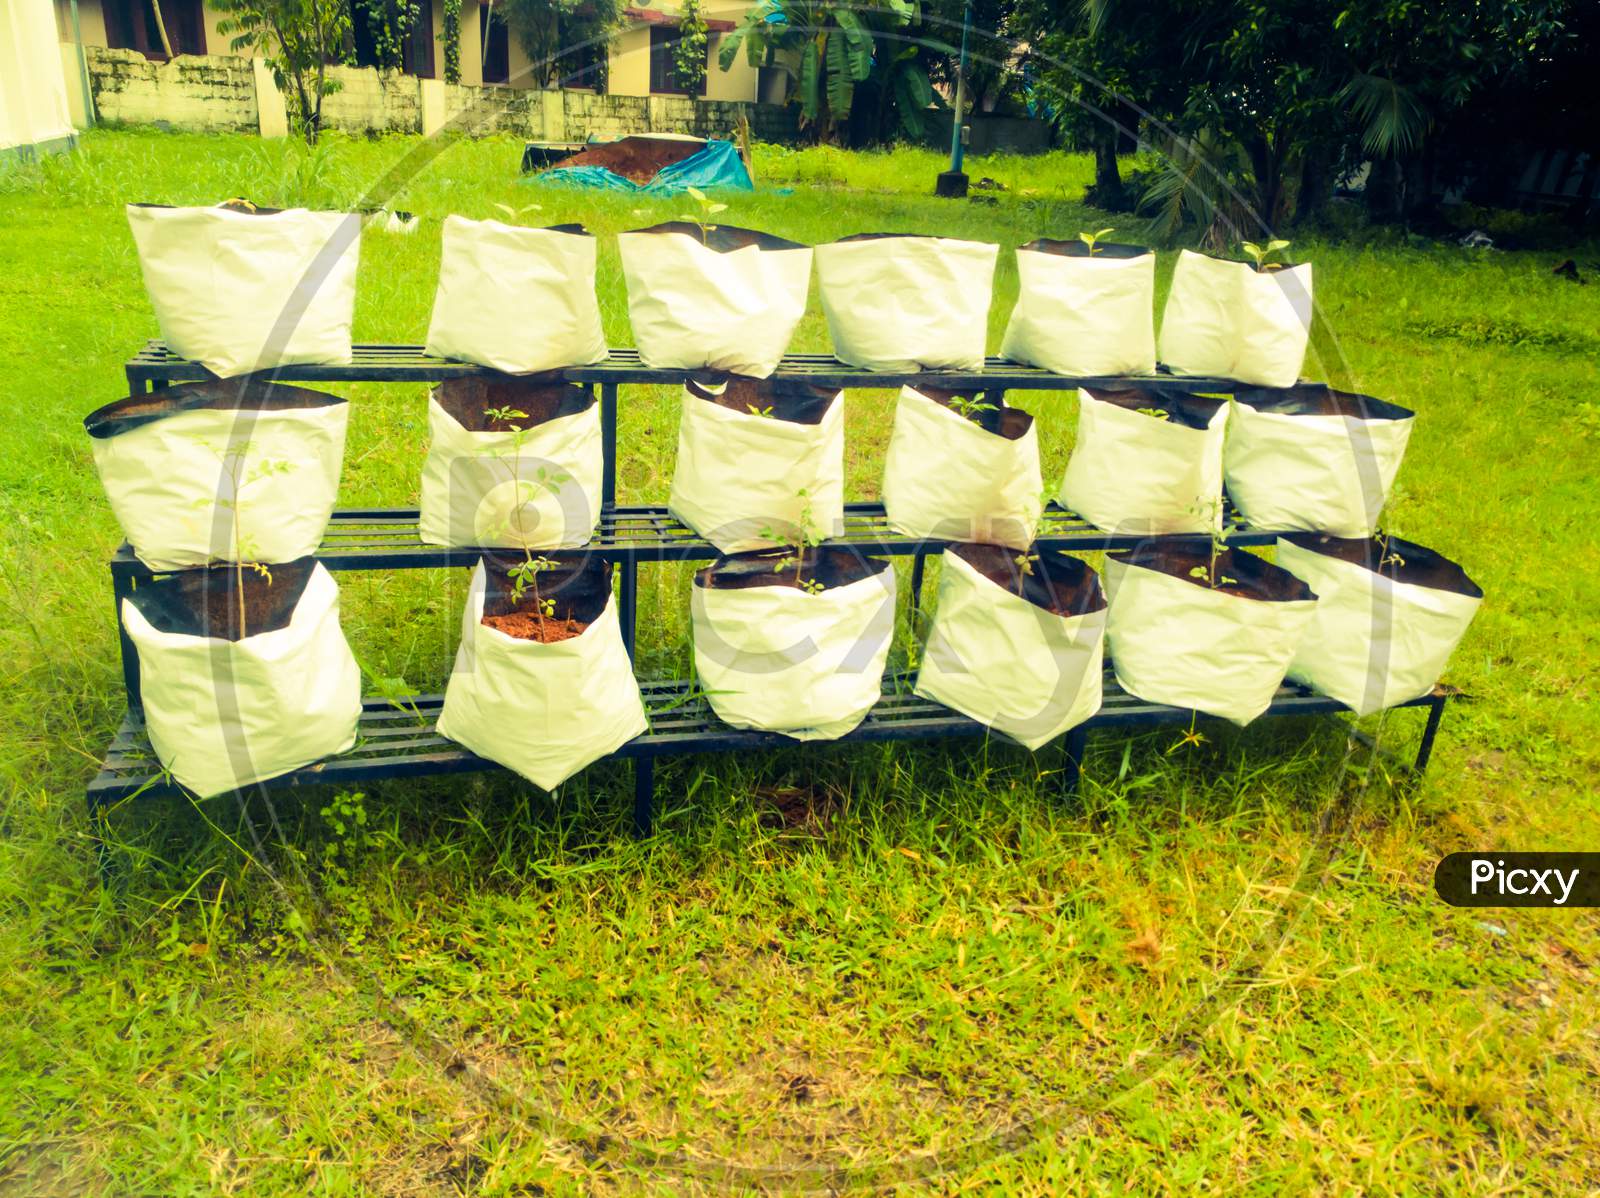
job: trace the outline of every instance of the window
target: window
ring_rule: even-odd
[[[401,40],[399,68],[402,73],[429,78],[435,77],[434,46],[434,17],[432,0],[414,0],[418,15]],[[379,67],[380,63],[373,31],[375,20],[381,30],[386,7],[391,19],[397,10],[393,0],[354,0],[351,6],[351,27],[355,64],[364,67]]]
[[[498,11],[491,11],[483,52],[482,69],[482,83],[487,84],[509,84],[509,41],[507,28]]]
[[[653,25],[650,29],[650,91],[654,94],[668,94],[687,95],[687,89],[678,82],[675,71],[674,51],[679,40],[679,33],[675,25],[665,27]],[[704,95],[705,85],[703,79],[697,94]]]
[[[163,46],[152,0],[105,0],[104,11],[108,47],[133,49],[156,61],[165,61],[167,56]],[[204,18],[200,0],[161,0],[161,13],[174,54],[205,54],[207,50]]]

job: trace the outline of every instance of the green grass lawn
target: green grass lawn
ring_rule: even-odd
[[[7,385],[1,444],[0,1005],[0,1193],[122,1194],[744,1192],[865,1187],[1014,1193],[1585,1193],[1600,1185],[1600,925],[1593,912],[1463,912],[1441,906],[1430,883],[1439,856],[1461,848],[1597,848],[1600,293],[1549,274],[1561,254],[1482,253],[1379,236],[1293,247],[1314,264],[1321,311],[1307,372],[1419,411],[1392,527],[1461,561],[1489,595],[1447,678],[1461,687],[1422,785],[1396,785],[1329,724],[1269,721],[1241,732],[1205,722],[1206,745],[1169,754],[1175,734],[1093,737],[1082,796],[1059,801],[1054,757],[977,744],[815,749],[667,763],[659,832],[641,843],[626,835],[626,769],[600,765],[550,796],[496,776],[274,794],[272,803],[146,801],[116,813],[118,887],[101,890],[81,792],[122,710],[106,558],[118,539],[79,419],[122,393],[121,363],[156,329],[120,205],[125,202],[394,203],[424,217],[415,236],[366,233],[358,288],[357,339],[421,341],[437,272],[440,217],[538,205],[523,221],[582,220],[602,236],[599,292],[609,338],[630,341],[613,232],[681,214],[686,205],[517,184],[514,141],[337,141],[316,154],[253,139],[99,131],[73,157],[0,173],[0,343]],[[730,198],[725,220],[815,242],[869,229],[932,232],[1015,243],[1118,224],[1117,240],[1139,240],[1140,224],[1078,205],[1089,163],[1068,155],[970,162],[1008,187],[991,204],[928,199],[938,155],[761,150],[759,193]],[[370,686],[438,687],[451,663],[465,573],[341,574],[346,625]],[[423,387],[355,385],[342,502],[414,504],[427,428]],[[621,497],[662,502],[670,480],[678,396],[668,388],[627,388],[621,410]],[[648,573],[640,611],[645,670],[681,670],[687,661],[686,569]],[[893,395],[849,393],[850,494],[875,497]],[[1073,439],[1071,395],[1017,397],[1040,416],[1046,475],[1058,479]],[[1016,289],[1014,259],[1002,252],[989,333],[995,348]],[[1363,722],[1399,752],[1415,744],[1418,714]],[[827,331],[815,301],[793,348],[825,351]]]

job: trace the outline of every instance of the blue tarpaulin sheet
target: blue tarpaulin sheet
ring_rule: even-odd
[[[716,189],[753,190],[753,184],[735,146],[730,141],[708,140],[704,149],[678,162],[664,167],[648,183],[639,184],[603,167],[591,166],[553,167],[526,177],[522,182],[593,188],[623,192],[665,195],[682,193],[691,186],[704,191]]]

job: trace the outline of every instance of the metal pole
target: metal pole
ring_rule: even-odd
[[[950,168],[951,173],[959,173],[963,170],[964,152],[961,135],[963,123],[962,117],[966,101],[966,73],[968,66],[968,37],[972,11],[971,0],[967,0],[963,14],[962,36],[956,84],[956,91],[952,125]]]

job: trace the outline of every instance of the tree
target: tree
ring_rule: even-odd
[[[707,59],[709,42],[707,26],[699,0],[682,0],[678,25],[679,37],[673,47],[673,73],[678,84],[690,95],[698,95],[703,91],[707,72]]]
[[[321,127],[323,98],[340,90],[340,82],[327,77],[328,66],[342,61],[352,33],[348,0],[213,0],[214,8],[230,15],[218,23],[218,33],[231,37],[231,49],[257,51],[273,75],[276,86],[286,96],[291,122],[309,144],[315,144]]]
[[[587,73],[602,71],[610,36],[623,25],[626,0],[499,0],[497,8],[510,32],[515,35],[531,62],[533,82],[544,88],[557,87]]]
[[[911,0],[759,0],[746,11],[740,24],[723,39],[719,55],[722,70],[730,69],[741,44],[751,65],[764,65],[769,49],[791,78],[790,100],[800,106],[802,127],[810,127],[820,140],[835,140],[853,110],[858,86],[873,78],[875,65],[883,60],[877,91],[881,97],[893,96],[903,129],[920,131],[920,111],[933,96],[924,71],[902,48],[915,48],[915,36],[910,27],[920,11]]]

